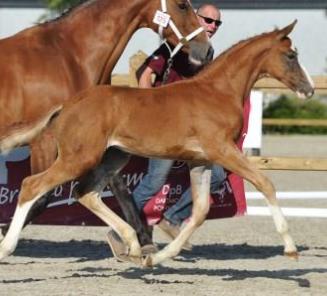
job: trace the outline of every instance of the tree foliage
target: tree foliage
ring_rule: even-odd
[[[46,4],[51,11],[59,12],[60,13],[71,7],[76,5],[81,2],[83,1],[79,0],[44,0]]]
[[[315,99],[306,100],[302,100],[292,97],[288,97],[283,95],[277,99],[278,100],[273,101],[264,109],[263,114],[263,118],[283,118],[290,119],[294,118],[303,119],[327,119],[327,105],[319,100]],[[283,133],[281,134],[290,133],[315,134],[327,134],[327,127],[293,126],[267,126],[263,128],[265,133]]]

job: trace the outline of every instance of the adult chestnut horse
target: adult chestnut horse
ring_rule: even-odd
[[[1,71],[0,90],[0,127],[6,127],[18,122],[34,120],[69,98],[76,93],[93,85],[108,82],[112,70],[133,33],[141,27],[149,27],[157,32],[159,26],[152,21],[157,10],[161,11],[164,5],[168,13],[183,37],[199,28],[198,20],[188,0],[92,0],[83,3],[57,19],[25,30],[13,36],[0,40],[0,67]],[[31,144],[31,161],[32,173],[43,171],[54,161],[56,152],[48,153],[54,149],[50,145],[50,141],[36,141]],[[208,40],[204,32],[196,36],[187,46],[191,47],[190,55],[201,64],[204,60],[208,49]],[[166,38],[174,44],[178,43],[181,36],[177,36],[169,25],[163,32]]]
[[[52,121],[50,128],[55,136],[58,145],[59,155],[54,164],[46,171],[40,174],[28,177],[24,180],[11,226],[0,246],[0,259],[14,251],[26,215],[33,204],[40,196],[60,184],[90,172],[103,160],[107,147],[116,146],[127,152],[144,156],[187,160],[191,162],[191,181],[193,197],[193,210],[189,221],[175,240],[157,253],[148,255],[141,261],[144,265],[151,266],[178,254],[184,244],[198,226],[202,224],[209,209],[209,182],[211,173],[204,164],[215,163],[251,182],[265,196],[272,213],[276,228],[283,240],[285,254],[291,257],[297,257],[297,249],[289,233],[287,223],[278,205],[274,186],[239,150],[236,145],[242,125],[242,110],[244,101],[256,80],[266,74],[279,80],[302,97],[310,97],[314,91],[312,81],[298,61],[297,53],[291,46],[292,42],[288,35],[294,27],[295,22],[285,27],[242,41],[224,53],[194,78],[154,89],[135,89],[120,87],[98,86],[83,92],[62,107],[54,110],[41,120],[11,131],[0,142],[0,147],[10,147],[30,140]],[[79,202],[89,209],[106,223],[114,228],[129,246],[129,256],[138,258],[142,253],[134,230],[107,207],[100,198],[102,186],[101,181],[80,192]],[[119,167],[120,160],[112,161],[112,167]],[[157,120],[159,113],[161,120]]]
[[[191,61],[201,64],[205,61],[209,43],[188,0],[93,0],[84,2],[67,13],[55,20],[29,28],[11,37],[0,40],[0,70],[2,79],[0,81],[0,128],[5,128],[17,123],[31,121],[41,116],[71,97],[76,93],[93,85],[102,84],[110,81],[110,74],[130,38],[135,31],[142,27],[148,27],[156,31],[163,31],[163,35],[173,44],[177,45],[184,44],[189,50]],[[32,174],[43,171],[51,165],[55,159],[57,154],[56,145],[49,133],[44,133],[41,138],[36,138],[30,143],[31,155],[31,168]],[[164,21],[169,21],[165,29]],[[152,21],[156,15],[156,21]]]

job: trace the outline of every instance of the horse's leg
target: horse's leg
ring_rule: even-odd
[[[43,213],[49,203],[50,203],[52,195],[52,191],[49,192],[45,194],[36,201],[33,205],[31,209],[30,209],[24,222],[23,228],[28,224],[35,218],[37,217],[42,213]],[[7,224],[2,226],[1,228],[1,232],[4,237],[8,231],[11,222]]]
[[[115,230],[125,242],[129,248],[128,257],[134,257],[134,262],[140,263],[141,252],[141,248],[139,243],[137,237],[135,230],[127,223],[105,205],[101,198],[101,191],[94,190],[77,199],[81,204],[87,208],[104,222]]]
[[[38,173],[43,172],[51,166],[55,160],[57,155],[57,149],[55,141],[52,136],[45,133],[40,137],[34,141],[30,144],[31,171],[31,175],[34,175]],[[37,217],[44,211],[51,200],[52,192],[49,192],[45,194],[34,203],[27,216],[24,222],[23,228],[33,220],[33,219]],[[8,224],[1,227],[1,232],[4,237],[10,226],[10,222]]]
[[[110,147],[106,151],[103,156],[100,164],[94,169],[89,172],[84,177],[80,178],[80,182],[76,189],[77,193],[81,196],[94,190],[101,191],[109,183],[111,189],[113,193],[118,201],[126,220],[135,230],[139,239],[141,246],[152,244],[152,238],[141,219],[133,198],[129,193],[123,179],[120,174],[121,169],[127,164],[130,158],[130,154],[122,151],[114,147]]]
[[[74,170],[65,170],[65,166],[63,162],[57,160],[48,170],[42,173],[28,177],[24,179],[13,218],[8,231],[0,246],[0,260],[12,253],[15,249],[18,241],[19,235],[22,229],[28,213],[35,202],[44,194],[59,185],[64,183],[69,180],[74,179],[75,175],[68,173]]]
[[[174,257],[179,254],[184,245],[191,236],[196,229],[202,224],[205,219],[210,207],[209,201],[211,170],[203,166],[196,166],[191,169],[190,173],[191,183],[192,199],[193,203],[192,212],[188,222],[175,239],[163,249],[156,253],[148,255],[144,260],[142,264],[146,266],[152,266],[159,263],[168,258]]]
[[[255,165],[250,163],[246,157],[239,150],[234,143],[230,144],[226,143],[217,143],[216,146],[220,148],[220,154],[217,154],[215,150],[207,151],[209,157],[211,161],[222,166],[228,170],[236,174],[250,182],[255,186],[257,190],[262,192],[270,209],[277,231],[281,236],[284,242],[284,254],[290,257],[297,258],[298,256],[297,250],[293,240],[289,233],[287,222],[278,204],[276,197],[276,192],[274,187],[270,180],[265,176],[261,172]],[[215,145],[210,146],[214,147]]]

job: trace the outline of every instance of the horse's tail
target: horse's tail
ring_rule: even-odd
[[[0,153],[6,153],[10,151],[10,150],[14,148],[22,145],[27,144],[40,134],[60,112],[64,105],[60,105],[55,108],[41,118],[30,123],[21,123],[11,126],[10,128],[0,132]]]

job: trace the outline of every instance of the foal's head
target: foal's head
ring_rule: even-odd
[[[294,21],[293,23],[280,30],[276,30],[271,33],[272,45],[263,61],[262,74],[267,74],[279,80],[292,90],[297,93],[298,96],[302,98],[311,97],[314,92],[314,85],[312,80],[303,66],[301,66],[298,60],[298,54],[296,49],[292,48],[292,42],[288,35],[293,29],[297,21]]]
[[[163,35],[169,42],[175,46],[181,42],[189,53],[191,62],[198,64],[204,64],[207,60],[207,56],[210,45],[207,35],[200,24],[192,6],[189,0],[154,0],[149,2],[148,6],[146,7],[147,21],[150,23],[153,30],[158,31],[158,25],[153,23],[153,19],[154,15],[157,10],[165,10],[162,6],[166,6],[166,14],[170,15],[170,23],[163,30]],[[166,17],[163,14],[163,19]],[[162,21],[161,17],[158,18]]]

